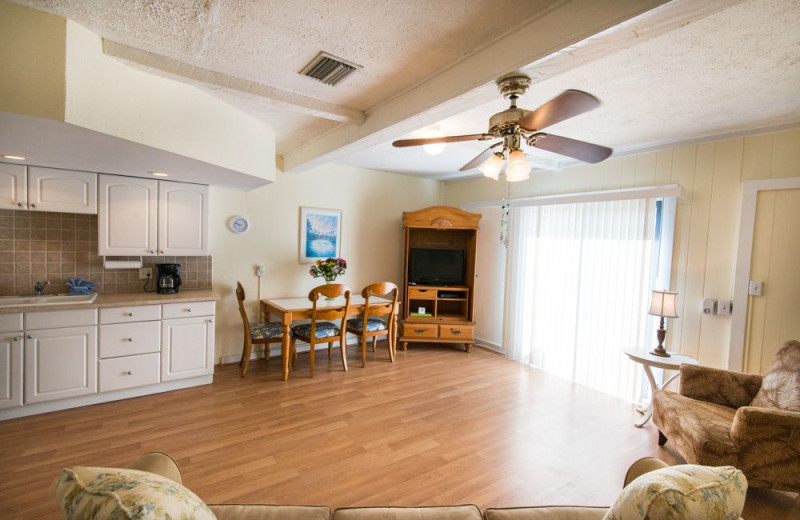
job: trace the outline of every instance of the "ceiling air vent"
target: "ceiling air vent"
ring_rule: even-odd
[[[318,56],[307,65],[300,73],[301,74],[317,80],[328,85],[335,86],[351,74],[362,67],[333,56],[322,51]]]

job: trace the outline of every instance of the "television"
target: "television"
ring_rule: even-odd
[[[464,251],[460,249],[428,248],[409,248],[408,282],[415,284],[443,286],[464,283]]]

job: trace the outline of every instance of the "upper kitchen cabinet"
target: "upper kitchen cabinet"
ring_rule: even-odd
[[[108,175],[100,175],[99,184],[98,239],[98,254],[110,256],[203,256],[208,254],[208,187],[201,185]]]
[[[97,174],[89,172],[0,163],[0,202],[5,209],[24,209],[38,211],[97,214]]]

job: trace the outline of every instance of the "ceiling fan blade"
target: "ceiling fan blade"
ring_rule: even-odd
[[[613,151],[611,148],[551,134],[541,134],[533,146],[538,148],[584,161],[590,163],[598,163],[609,157]]]
[[[577,90],[567,90],[528,114],[520,120],[519,125],[526,130],[537,131],[554,124],[585,112],[595,108],[600,104],[599,100],[590,94]]]
[[[405,147],[429,144],[444,143],[491,139],[493,137],[488,134],[470,134],[472,135],[448,136],[440,137],[422,138],[398,140],[391,143],[396,147]]]
[[[502,140],[492,145],[485,150],[461,168],[460,171],[464,171],[469,170],[478,166],[488,159],[493,153],[493,149],[502,144]]]

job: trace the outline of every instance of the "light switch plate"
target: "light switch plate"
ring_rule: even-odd
[[[712,315],[716,314],[717,310],[717,300],[711,299],[703,299],[703,314],[708,315]]]
[[[721,316],[727,316],[731,315],[732,309],[732,300],[720,300],[718,304],[717,310],[717,314]]]

